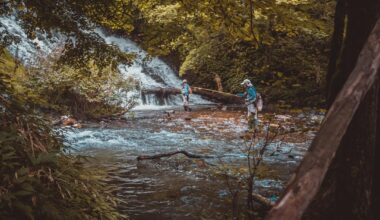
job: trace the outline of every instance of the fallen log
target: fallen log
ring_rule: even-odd
[[[161,154],[151,155],[142,155],[137,157],[138,162],[139,161],[142,160],[146,160],[159,159],[165,157],[170,157],[177,154],[182,154],[188,157],[188,158],[201,159],[210,158],[214,158],[214,156],[205,155],[201,155],[193,154],[183,150],[179,150],[179,151],[170,152]]]
[[[191,87],[194,94],[197,94],[209,99],[213,101],[221,102],[225,104],[244,104],[244,100],[240,97],[233,94],[214,90],[197,87]],[[177,88],[154,88],[152,89],[145,89],[141,90],[142,94],[154,94],[164,96],[181,94],[181,90]]]
[[[142,89],[141,92],[143,95],[146,94],[151,94],[164,95],[162,96],[169,95],[176,95],[181,94],[181,90],[177,88],[153,88],[151,89]]]
[[[265,197],[259,194],[253,193],[252,192],[252,196],[253,200],[259,203],[265,207],[265,208],[269,209],[273,207],[274,203]]]
[[[222,102],[228,104],[244,104],[244,99],[240,97],[233,94],[219,91],[208,89],[197,87],[192,87],[193,93],[201,95],[205,97],[207,97],[213,100]]]

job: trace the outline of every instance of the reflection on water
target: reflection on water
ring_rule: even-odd
[[[102,167],[108,171],[108,177],[105,181],[114,188],[115,195],[125,203],[120,204],[120,211],[126,213],[133,219],[198,219],[202,217],[217,219],[224,218],[226,210],[230,210],[230,205],[227,201],[229,194],[223,181],[209,174],[209,164],[217,165],[222,162],[241,167],[245,166],[245,155],[240,149],[244,142],[239,136],[246,127],[246,123],[243,114],[237,111],[227,112],[200,111],[192,114],[192,120],[186,121],[179,113],[170,119],[158,112],[155,117],[147,117],[121,124],[108,123],[103,129],[98,127],[70,130],[65,131],[66,142],[78,150],[78,153],[95,157],[93,165]],[[267,176],[256,180],[256,190],[269,198],[275,199],[288,177],[302,157],[307,148],[308,142],[294,143],[284,143],[279,141],[270,145],[265,160]],[[215,155],[216,159],[207,159],[205,163],[180,156],[158,160],[137,162],[136,157],[143,154],[154,154],[172,151],[180,149],[199,154]],[[268,155],[275,152],[272,156]]]

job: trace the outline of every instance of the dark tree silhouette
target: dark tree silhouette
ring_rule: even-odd
[[[379,189],[380,185],[379,178],[379,159],[380,141],[379,137],[380,121],[379,83],[377,79],[374,85],[369,91],[359,107],[341,143],[320,190],[317,195],[308,212],[310,219],[380,219],[379,210],[380,206],[379,201]],[[333,49],[330,64],[331,78],[328,78],[329,87],[327,92],[328,96],[328,104],[330,107],[337,95],[352,72],[357,62],[359,54],[368,38],[369,35],[380,16],[380,1],[376,0],[366,0],[362,1],[348,0],[338,0],[336,11],[336,23],[335,31],[342,32],[337,34],[337,40],[333,42]]]
[[[331,56],[327,78],[328,87],[327,91],[329,111],[328,115],[310,149],[309,153],[301,164],[294,179],[287,189],[284,195],[267,216],[268,219],[380,219],[379,189],[380,185],[380,115],[379,88],[380,22],[378,22],[380,15],[380,0],[365,0],[361,1],[349,0],[338,0],[336,8],[335,31],[333,35]]]

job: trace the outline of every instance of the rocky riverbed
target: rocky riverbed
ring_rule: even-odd
[[[243,179],[247,167],[245,147],[249,141],[244,139],[247,125],[244,110],[209,107],[196,109],[188,114],[177,109],[139,111],[128,113],[123,120],[110,120],[97,123],[84,123],[82,128],[63,128],[66,143],[76,149],[75,154],[90,156],[89,166],[98,167],[107,170],[107,178],[104,180],[120,201],[119,207],[120,211],[129,215],[131,219],[198,219],[202,218],[211,219],[224,219],[231,215],[231,195],[226,179],[221,177],[220,173],[226,171],[237,170],[238,174],[232,172],[231,180],[240,175]],[[263,129],[271,127],[276,128],[281,127],[283,135],[274,138],[267,148],[255,182],[254,191],[264,196],[269,200],[275,201],[286,184],[292,173],[303,157],[323,117],[323,113],[311,112],[297,112],[288,114],[280,114],[266,113],[261,115],[260,119]],[[181,155],[155,160],[137,161],[136,157],[140,155],[151,155],[175,151],[185,150],[194,154],[213,156],[208,159],[192,159]],[[242,187],[240,205],[244,210],[244,191]]]

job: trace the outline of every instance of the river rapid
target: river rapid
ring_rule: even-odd
[[[128,113],[125,120],[117,120],[103,121],[99,123],[86,123],[82,129],[67,128],[63,129],[66,144],[76,149],[75,154],[90,156],[89,166],[105,170],[107,174],[104,181],[112,189],[115,196],[120,199],[119,210],[133,219],[220,219],[230,218],[232,211],[231,196],[226,179],[221,177],[220,173],[235,170],[243,173],[239,174],[242,178],[247,167],[245,147],[248,141],[242,138],[247,125],[243,110],[227,110],[223,111],[214,107],[200,108],[188,114],[177,109],[173,109],[169,111],[160,110],[138,111]],[[264,196],[272,201],[276,200],[305,153],[315,132],[313,129],[303,133],[297,132],[289,134],[284,138],[277,138],[268,146],[259,173],[255,179],[254,191]],[[274,127],[281,125],[289,130],[295,130],[300,120],[306,121],[307,126],[316,128],[323,118],[321,114],[310,114],[299,113],[287,115],[280,115],[270,114],[273,118],[270,124]],[[155,160],[136,161],[136,157],[140,155],[153,155],[177,150],[185,150],[194,154],[215,156],[209,159],[191,159],[181,155]],[[244,210],[244,190],[241,188],[241,197],[239,207]],[[261,123],[265,123],[265,114],[260,117]]]

